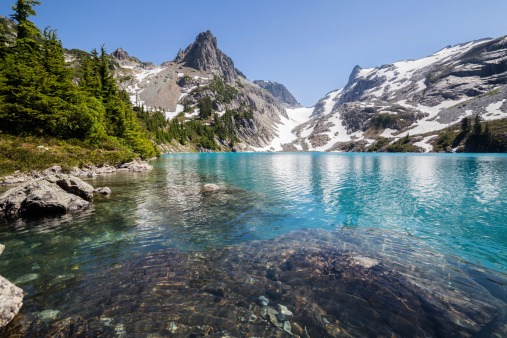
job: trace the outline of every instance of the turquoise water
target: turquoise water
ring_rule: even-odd
[[[385,230],[416,241],[436,255],[504,275],[507,271],[507,155],[478,155],[438,154],[427,155],[285,153],[271,154],[242,154],[179,154],[165,155],[151,163],[155,168],[151,172],[131,174],[110,174],[86,180],[95,187],[108,186],[114,193],[109,197],[97,197],[91,208],[83,212],[38,220],[21,220],[0,226],[0,242],[7,247],[0,259],[0,273],[24,289],[27,294],[22,312],[28,314],[50,309],[59,309],[72,292],[74,286],[89,274],[118,266],[134,257],[164,249],[173,248],[188,251],[228,247],[257,240],[266,240],[303,228],[340,229],[349,228]],[[221,188],[218,192],[203,193],[200,188],[207,183],[215,183]],[[418,251],[412,246],[406,250]]]

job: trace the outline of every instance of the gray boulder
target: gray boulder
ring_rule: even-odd
[[[9,190],[0,196],[0,216],[9,219],[14,219],[21,216],[38,216],[44,214],[64,213],[70,211],[86,208],[93,197],[93,187],[77,178],[66,175],[54,175],[32,180]]]
[[[106,187],[100,187],[94,190],[94,194],[97,194],[109,196],[112,192],[110,188]]]
[[[90,202],[93,198],[94,187],[89,184],[74,176],[62,174],[48,177],[48,180],[55,180],[55,183],[61,188],[68,193],[76,195]]]
[[[6,326],[14,317],[18,312],[22,305],[23,297],[23,290],[11,283],[6,279],[0,275],[0,328]],[[0,244],[0,254],[3,252],[4,246]]]

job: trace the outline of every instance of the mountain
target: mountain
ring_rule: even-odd
[[[285,108],[271,93],[254,84],[235,68],[233,61],[218,48],[217,39],[208,31],[199,34],[194,41],[184,51],[180,50],[176,58],[172,61],[165,62],[158,66],[147,67],[136,58],[132,57],[121,48],[110,55],[120,66],[116,71],[116,77],[121,87],[129,93],[132,102],[151,112],[161,111],[170,122],[188,123],[188,128],[196,128],[195,123],[211,130],[208,135],[217,146],[212,150],[231,151],[243,151],[265,146],[278,136],[275,125],[280,122],[280,118],[287,116]],[[217,123],[219,118],[223,119],[220,123],[229,130],[227,134],[222,133],[222,139],[219,135],[221,130]],[[211,114],[201,112],[204,102],[210,101]],[[180,143],[195,143],[196,139],[186,136]],[[197,149],[203,152],[205,147],[201,144]],[[171,152],[176,148],[170,147]]]
[[[294,97],[288,90],[284,85],[276,82],[261,80],[255,80],[254,83],[260,87],[267,90],[287,108],[300,108],[301,106]]]
[[[10,41],[14,41],[17,34],[17,25],[15,21],[14,20],[0,15],[0,36],[4,36],[5,37]]]
[[[484,39],[447,47],[425,58],[414,60],[401,61],[379,67],[366,69],[356,66],[353,70],[345,87],[331,92],[324,97],[310,111],[297,110],[289,111],[289,117],[299,117],[300,124],[293,126],[291,133],[286,135],[285,139],[275,139],[264,150],[344,151],[364,151],[383,138],[389,138],[388,144],[407,136],[416,151],[430,151],[438,140],[440,131],[455,125],[465,117],[479,116],[480,121],[500,120],[507,117],[507,36],[495,39]],[[292,122],[286,121],[277,128],[286,128]]]
[[[180,50],[174,60],[177,63],[183,63],[186,67],[223,76],[228,82],[233,82],[237,77],[237,73],[234,67],[234,62],[217,47],[217,40],[209,30],[208,31],[200,33],[196,38],[195,42],[188,46],[184,51]]]

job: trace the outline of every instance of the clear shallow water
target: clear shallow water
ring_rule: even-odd
[[[7,247],[0,260],[0,273],[27,291],[23,313],[30,314],[49,309],[61,309],[72,295],[83,291],[82,287],[102,271],[119,268],[133,258],[163,249],[174,248],[186,251],[216,249],[251,241],[269,239],[303,228],[340,229],[344,227],[383,231],[399,243],[390,253],[390,257],[420,250],[453,262],[491,273],[487,278],[494,280],[490,291],[501,299],[505,296],[503,283],[507,262],[507,155],[457,155],[313,154],[193,154],[167,155],[152,163],[155,167],[152,172],[135,174],[113,174],[88,180],[93,186],[109,186],[114,193],[110,198],[97,197],[92,208],[81,213],[34,221],[20,221],[0,226],[0,242]],[[215,193],[203,193],[200,188],[207,183],[215,183],[222,189]],[[403,238],[416,240],[406,243]],[[360,237],[368,242],[368,235]]]

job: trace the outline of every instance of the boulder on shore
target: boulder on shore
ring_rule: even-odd
[[[134,160],[132,162],[124,163],[118,166],[118,170],[122,171],[123,170],[127,171],[126,170],[138,172],[149,170],[153,170],[153,166],[149,165],[147,162]]]
[[[23,290],[10,282],[6,279],[0,275],[0,328],[6,326],[14,317],[19,311],[19,310],[23,304]],[[0,244],[0,255],[5,247]]]
[[[11,189],[0,196],[0,218],[13,219],[23,216],[37,216],[47,214],[63,213],[80,209],[87,207],[93,198],[94,187],[76,177],[62,174],[58,174],[31,180],[21,185]]]

